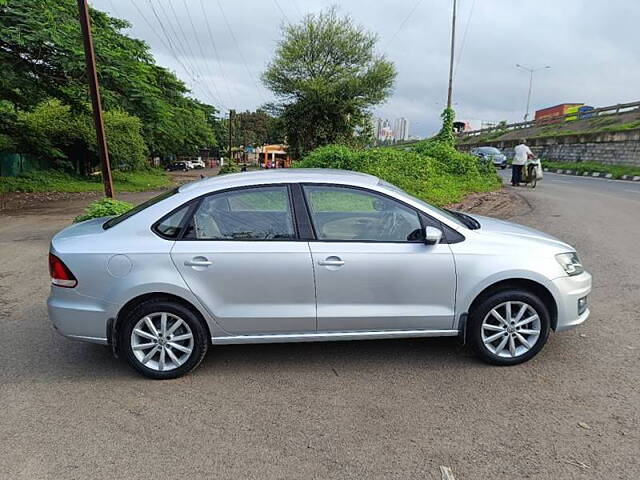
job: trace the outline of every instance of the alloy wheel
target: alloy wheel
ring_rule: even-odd
[[[158,312],[146,315],[137,322],[131,333],[131,348],[137,360],[147,368],[157,371],[171,371],[183,365],[191,356],[194,346],[194,336],[188,324],[177,315],[166,312]]]
[[[541,322],[538,314],[532,306],[524,302],[518,301],[507,301],[492,308],[483,320],[481,331],[482,340],[486,348],[492,353],[500,357],[513,358],[523,355],[534,347],[540,337],[541,327]]]

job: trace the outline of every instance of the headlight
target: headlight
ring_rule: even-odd
[[[573,276],[578,275],[584,272],[584,269],[578,258],[577,254],[574,252],[558,254],[556,256],[557,260],[562,267],[569,276]]]

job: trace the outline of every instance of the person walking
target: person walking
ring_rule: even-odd
[[[534,155],[530,149],[526,144],[526,140],[522,139],[520,143],[515,147],[514,152],[515,152],[513,161],[512,162],[512,177],[511,182],[512,186],[517,186],[521,182],[522,178],[522,171],[528,159],[534,158]]]

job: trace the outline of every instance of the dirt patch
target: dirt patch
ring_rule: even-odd
[[[459,203],[451,204],[448,208],[476,214],[489,216],[497,218],[506,219],[525,214],[531,211],[531,207],[525,199],[509,188],[504,188],[501,190],[493,192],[472,194]]]

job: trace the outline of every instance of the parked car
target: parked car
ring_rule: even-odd
[[[206,168],[206,166],[205,162],[201,159],[194,159],[196,160],[191,160],[191,164],[192,164],[194,169],[202,169]]]
[[[471,153],[482,160],[486,161],[490,161],[495,166],[504,169],[507,167],[507,159],[505,155],[498,149],[494,147],[478,147],[471,150]]]
[[[278,169],[217,176],[186,184],[144,202],[121,216],[93,219],[67,227],[52,238],[49,259],[52,286],[47,308],[55,329],[70,338],[109,345],[143,375],[154,378],[176,378],[194,369],[212,346],[232,344],[450,336],[460,336],[485,362],[509,366],[529,360],[542,349],[551,330],[560,332],[583,323],[588,318],[587,297],[591,289],[591,275],[584,270],[573,247],[549,235],[505,221],[436,208],[373,176],[352,172],[316,169]]]
[[[194,169],[195,167],[192,161],[190,160],[186,160],[183,162],[187,165],[188,169]]]
[[[183,161],[179,162],[174,162],[169,165],[166,169],[168,171],[188,171],[189,167],[187,163]]]

